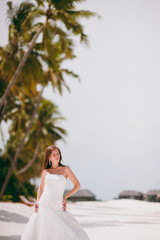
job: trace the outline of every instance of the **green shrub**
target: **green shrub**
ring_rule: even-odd
[[[11,195],[5,195],[2,197],[2,201],[13,201],[13,196]]]
[[[3,200],[11,200],[14,202],[20,202],[19,195],[30,196],[34,197],[36,196],[35,189],[35,185],[31,184],[31,183],[26,181],[20,182],[20,181],[17,175],[13,172],[13,173],[8,184],[6,189],[5,194],[2,199]],[[5,164],[6,160],[4,161],[1,157],[0,159],[0,190],[1,188],[3,183],[8,172],[9,167],[7,165],[9,164]]]

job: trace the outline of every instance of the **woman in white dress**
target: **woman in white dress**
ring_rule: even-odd
[[[30,218],[26,226],[22,236],[21,240],[89,240],[88,236],[79,223],[70,213],[66,211],[66,199],[79,190],[81,186],[78,180],[72,171],[69,167],[62,164],[61,161],[62,157],[60,149],[53,145],[46,148],[44,162],[42,169],[41,181],[37,196],[37,200],[34,208],[34,212]],[[63,197],[64,192],[67,179],[68,177],[74,185],[73,189],[65,196]]]

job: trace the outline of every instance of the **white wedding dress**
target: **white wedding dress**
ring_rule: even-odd
[[[39,207],[37,213],[33,213],[28,222],[22,235],[21,240],[89,240],[88,236],[79,223],[69,212],[63,211],[62,207],[63,201],[63,195],[65,188],[66,183],[66,179],[63,175],[53,174],[48,173],[45,177],[45,184],[43,193],[39,201]]]

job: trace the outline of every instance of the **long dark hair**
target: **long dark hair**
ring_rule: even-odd
[[[60,149],[54,145],[50,145],[52,146],[47,147],[45,150],[44,162],[42,168],[42,172],[44,169],[48,169],[52,166],[49,165],[49,158],[53,150],[56,149],[59,151],[60,157],[59,166],[64,166],[62,167],[66,166],[61,163],[62,157],[62,155]]]

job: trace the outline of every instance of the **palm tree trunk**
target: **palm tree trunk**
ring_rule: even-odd
[[[13,85],[20,74],[23,67],[26,61],[30,54],[30,53],[34,46],[35,42],[39,35],[42,31],[44,27],[44,24],[43,24],[33,38],[28,50],[24,55],[16,70],[16,71],[13,76],[6,89],[4,93],[0,102],[0,110],[9,93],[12,86]]]
[[[35,160],[38,154],[40,146],[40,145],[39,141],[36,146],[36,149],[35,149],[33,157],[29,163],[24,167],[17,172],[17,175],[21,174],[28,170],[31,166]]]
[[[4,103],[4,105],[0,115],[0,124],[2,120],[6,110],[7,106],[7,100],[5,100]]]
[[[4,182],[2,186],[2,188],[0,194],[0,200],[3,196],[5,191],[11,176],[13,171],[15,167],[20,153],[25,143],[25,141],[28,135],[33,123],[37,113],[41,100],[42,95],[44,88],[44,86],[40,93],[33,113],[28,127],[23,138],[20,143],[19,148],[18,148],[13,160],[10,168],[8,172]]]

